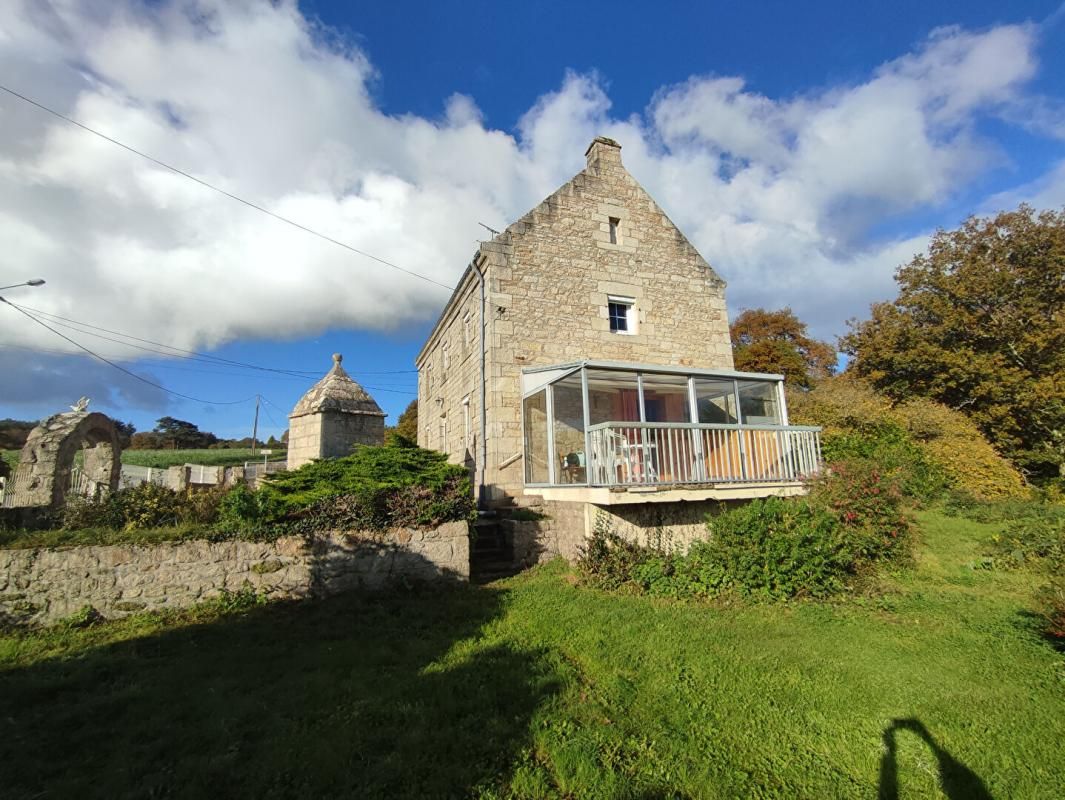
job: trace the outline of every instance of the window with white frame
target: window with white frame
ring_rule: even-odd
[[[611,333],[634,334],[636,330],[636,311],[634,298],[609,295],[608,300],[608,314]]]
[[[446,452],[448,447],[448,441],[447,437],[448,431],[446,411],[445,413],[441,415],[439,424],[440,436],[440,449]]]
[[[431,362],[427,363],[425,368],[426,380],[427,393],[432,393],[434,386],[433,366]]]
[[[442,345],[441,349],[442,355],[442,369],[446,370],[451,366],[450,347],[450,341],[445,341]],[[442,375],[442,379],[446,378],[446,373]]]
[[[463,331],[464,349],[468,352],[471,347],[473,338],[472,329],[472,312],[467,311],[464,316],[463,321]]]

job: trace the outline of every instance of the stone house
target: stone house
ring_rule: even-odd
[[[482,508],[537,505],[553,520],[557,543],[543,549],[568,555],[604,515],[613,526],[644,538],[652,527],[686,539],[701,532],[704,515],[717,501],[802,492],[801,477],[819,468],[818,430],[789,426],[781,376],[737,372],[733,368],[723,281],[622,164],[620,144],[599,136],[587,147],[587,167],[494,239],[480,246],[418,356],[419,445],[441,451],[470,466]]]

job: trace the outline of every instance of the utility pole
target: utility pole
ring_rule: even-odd
[[[260,402],[260,395],[256,393],[256,401],[252,439],[252,449],[256,449],[258,419]]]

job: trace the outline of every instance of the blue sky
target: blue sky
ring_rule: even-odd
[[[1065,24],[1059,3],[681,3],[647,4],[350,3],[140,2],[49,4],[31,1],[0,10],[0,73],[8,86],[127,143],[352,245],[449,284],[458,276],[484,233],[477,223],[504,227],[582,167],[586,143],[599,132],[621,140],[625,163],[729,282],[729,309],[790,304],[818,335],[831,339],[875,300],[891,297],[893,268],[921,249],[931,230],[1026,201],[1049,207],[1065,204]],[[337,352],[393,419],[414,395],[413,359],[447,294],[239,206],[6,96],[0,100],[0,233],[9,249],[0,266],[0,286],[42,274],[47,286],[6,292],[9,299],[40,311],[222,358],[305,373],[306,378],[171,358],[156,358],[77,326],[60,331],[174,391],[217,402],[266,397],[259,428],[268,436],[286,428],[285,414]],[[72,345],[6,307],[0,310],[0,416],[43,418],[87,393],[96,407],[148,430],[163,413],[186,418],[225,437],[249,435],[254,401],[219,406],[175,398],[75,353]]]

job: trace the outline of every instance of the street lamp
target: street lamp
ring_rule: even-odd
[[[46,280],[39,278],[31,279],[22,283],[8,286],[0,287],[0,291],[25,286],[37,287],[45,284]]]

